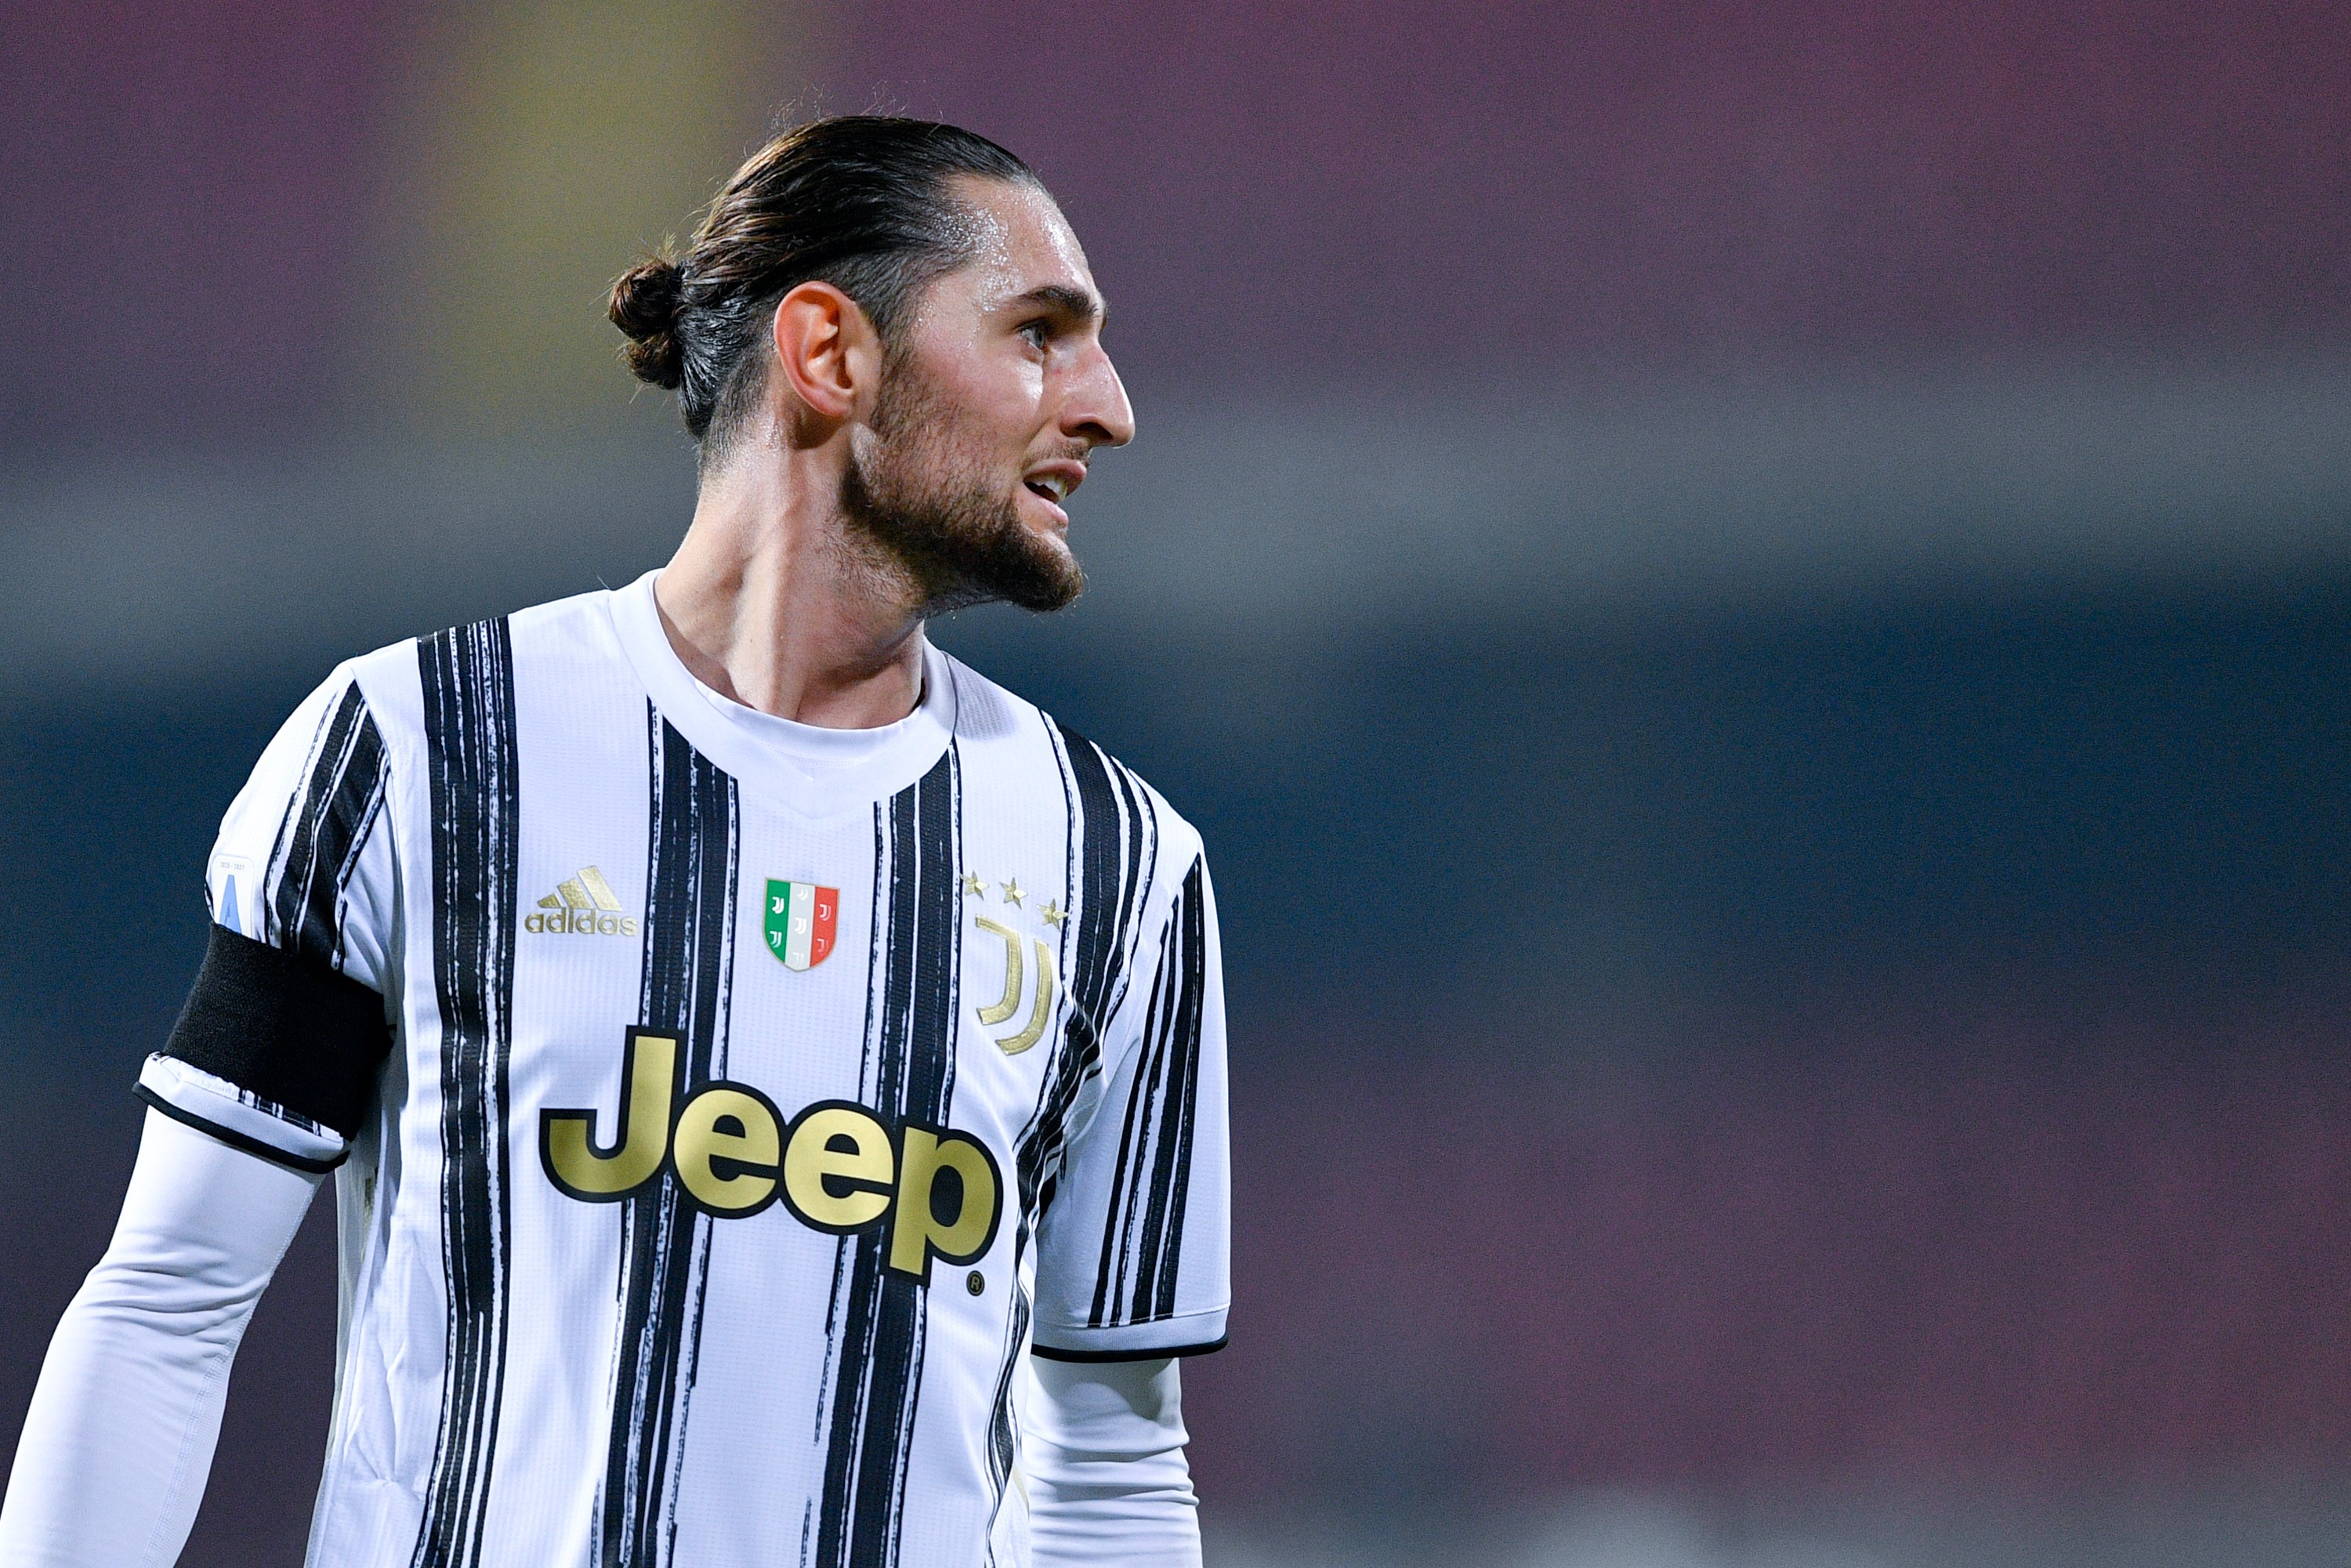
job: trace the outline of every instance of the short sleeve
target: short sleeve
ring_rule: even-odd
[[[1229,1172],[1225,1024],[1216,913],[1205,862],[1196,855],[1177,885],[1154,944],[1144,944],[1119,1023],[1104,1091],[1090,1122],[1071,1141],[1054,1197],[1040,1220],[1034,1348],[1041,1357],[1077,1361],[1129,1359],[1200,1354],[1224,1344],[1229,1302]]]
[[[213,922],[205,957],[170,1040],[142,1068],[137,1092],[159,1111],[265,1156],[308,1170],[329,1169],[346,1155],[392,1040],[386,1004],[396,922],[395,867],[384,810],[390,770],[384,740],[358,681],[344,668],[309,696],[279,730],[225,815],[208,865],[205,894]]]

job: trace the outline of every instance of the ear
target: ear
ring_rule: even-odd
[[[861,306],[828,282],[809,281],[794,287],[779,301],[772,324],[773,345],[782,382],[808,413],[827,423],[840,423],[856,415],[869,403],[880,375],[882,357],[880,338]]]

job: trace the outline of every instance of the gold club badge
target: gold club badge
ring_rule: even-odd
[[[991,1037],[1007,1056],[1023,1053],[1040,1042],[1050,1019],[1056,983],[1052,949],[1041,939],[1024,936],[1019,930],[983,913],[974,916],[976,927],[1000,940],[1006,956],[1003,993],[996,1001],[977,1009],[977,1019],[991,1030],[1021,1014],[1026,1000],[1026,1019],[1013,1034]],[[1027,896],[1016,877],[998,884],[1001,904],[1024,908]],[[968,872],[962,880],[965,895],[985,900],[987,884]],[[1059,926],[1065,916],[1056,902],[1049,901],[1037,912],[1050,925]]]

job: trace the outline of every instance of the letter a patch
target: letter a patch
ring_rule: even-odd
[[[790,969],[803,971],[822,961],[835,947],[839,890],[814,884],[769,879],[767,883],[765,933],[768,949]]]

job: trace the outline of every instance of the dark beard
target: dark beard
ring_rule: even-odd
[[[996,492],[981,476],[985,465],[957,449],[951,437],[953,412],[921,382],[911,365],[899,365],[890,376],[872,425],[876,440],[862,462],[854,452],[841,481],[840,507],[851,527],[884,550],[915,581],[927,616],[985,602],[1006,601],[1032,612],[1055,612],[1073,602],[1084,588],[1084,576],[1072,557],[1031,532],[1019,520],[1017,498]]]

